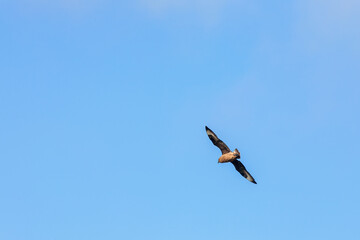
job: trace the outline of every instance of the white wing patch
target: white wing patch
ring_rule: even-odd
[[[215,138],[216,140],[217,138],[217,137],[212,131],[208,130],[206,131],[208,136],[211,136]]]

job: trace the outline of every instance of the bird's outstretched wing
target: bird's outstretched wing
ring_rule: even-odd
[[[245,178],[251,182],[255,184],[257,184],[255,180],[246,169],[244,165],[239,161],[237,160],[235,160],[231,162],[239,173]]]
[[[221,140],[217,137],[215,133],[206,126],[205,125],[206,132],[208,136],[214,145],[218,147],[221,150],[222,154],[229,153],[227,152],[231,152],[227,145]]]

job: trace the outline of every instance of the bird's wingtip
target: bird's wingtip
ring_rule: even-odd
[[[205,128],[207,131],[209,129],[206,125]]]

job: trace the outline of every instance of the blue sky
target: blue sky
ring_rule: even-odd
[[[239,1],[201,0],[185,1],[163,0],[114,1],[56,0],[49,2],[38,0],[1,0],[0,5],[1,52],[0,57],[0,239],[14,240],[139,239],[359,239],[360,203],[359,177],[360,131],[360,3],[354,0],[312,1]],[[232,149],[236,147],[240,150],[243,162],[259,184],[255,185],[242,178],[230,164],[218,164],[219,150],[211,144],[204,130],[206,124]]]

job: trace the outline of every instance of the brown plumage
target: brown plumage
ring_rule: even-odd
[[[246,169],[244,165],[238,160],[236,159],[240,159],[240,153],[236,148],[232,153],[229,148],[223,141],[219,139],[213,131],[206,126],[205,125],[206,132],[208,136],[214,145],[218,147],[221,150],[222,154],[217,162],[222,163],[231,162],[234,166],[237,171],[245,178],[251,182],[255,184],[257,184],[255,180],[251,175]]]

